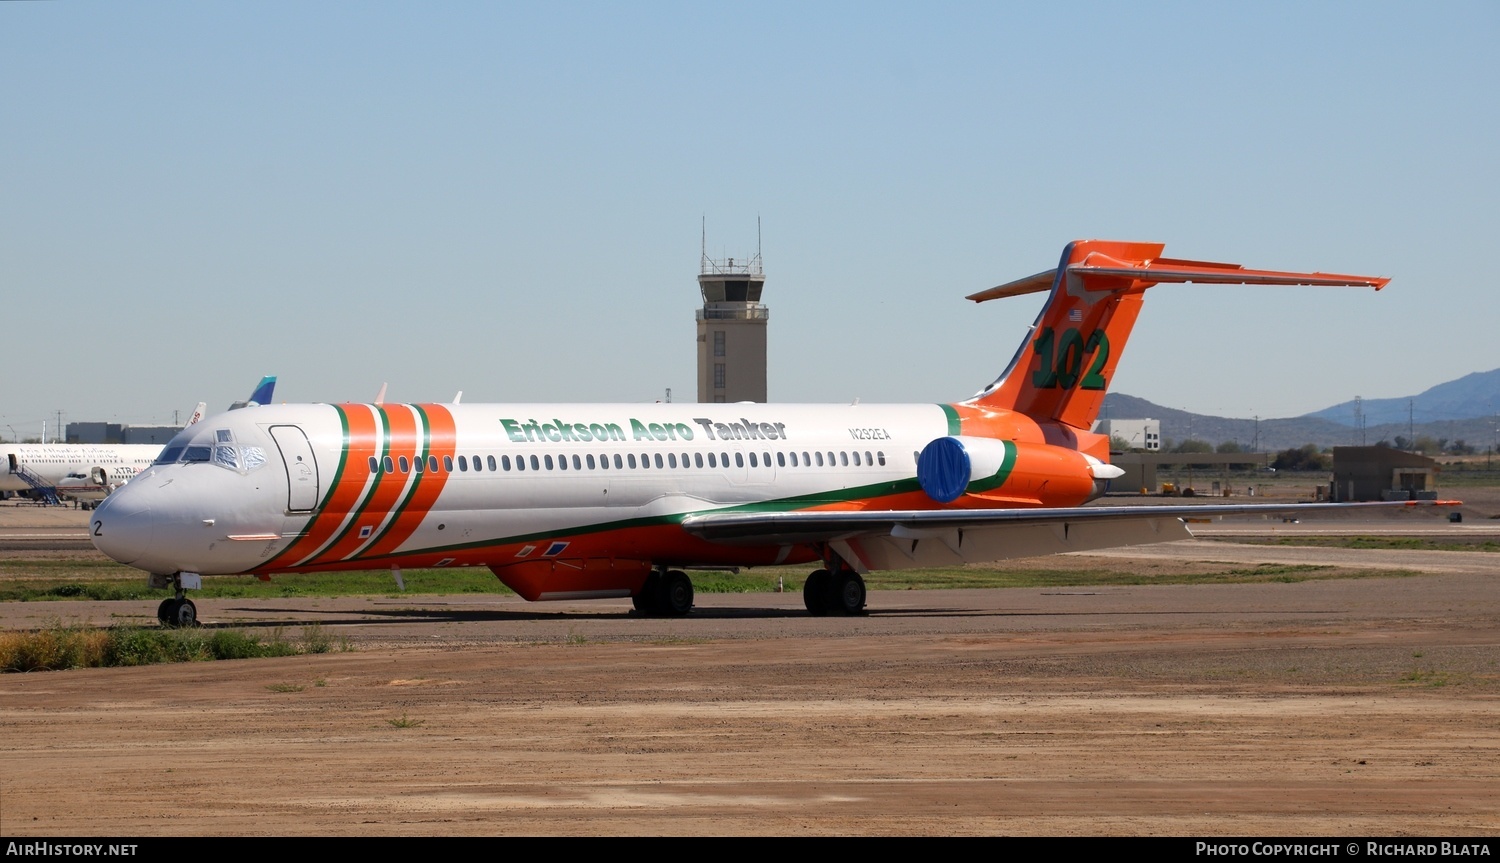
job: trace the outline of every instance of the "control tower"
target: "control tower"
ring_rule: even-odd
[[[715,260],[706,255],[706,238],[698,279],[704,307],[697,311],[698,375],[697,400],[704,403],[767,402],[767,330],[769,309],[760,302],[765,281],[758,244],[756,255],[747,259],[730,258]]]

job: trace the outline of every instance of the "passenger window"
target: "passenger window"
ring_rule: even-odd
[[[530,462],[530,466],[533,471],[540,470],[540,465],[538,457],[532,454],[529,458]]]
[[[371,455],[368,460],[368,468],[371,473],[377,473],[379,470],[379,462],[377,458]]]
[[[412,459],[413,467],[413,472],[418,473],[422,473],[424,469],[424,460],[421,456],[417,456]]]
[[[443,458],[443,470],[450,473],[453,471],[453,461],[451,456],[445,455]]]
[[[778,451],[776,456],[777,462],[778,467],[786,467],[785,453]]]
[[[853,462],[854,466],[860,466],[860,456],[858,451],[853,452]]]
[[[654,457],[655,463],[656,468],[660,469],[664,467],[663,458],[660,453],[656,453]]]
[[[595,455],[591,454],[587,454],[586,460],[588,468],[592,470],[596,469]]]
[[[809,467],[813,466],[813,462],[808,452],[804,451],[802,455],[802,462],[803,466]],[[819,460],[819,464],[821,467],[821,460]]]
[[[711,468],[717,468],[717,461],[715,453],[710,452],[707,457],[708,459],[708,466]]]
[[[399,457],[398,461],[400,472],[404,474],[408,472],[410,468],[410,464],[408,458],[404,455]]]
[[[427,463],[429,472],[436,473],[439,469],[439,465],[437,457],[434,455],[429,455],[427,458]]]
[[[677,468],[677,461],[675,453],[669,453],[667,457],[669,467],[673,468]]]
[[[550,471],[554,469],[553,460],[552,456],[550,454],[545,456],[545,463],[546,469]],[[535,460],[535,456],[532,456],[533,460]]]
[[[727,469],[730,464],[730,460],[727,452],[720,452],[720,459],[722,467]]]
[[[749,455],[749,459],[750,467],[754,468],[758,466],[756,454],[752,452]]]
[[[695,466],[700,469],[704,467],[704,461],[702,453],[695,453],[694,458]]]
[[[632,453],[627,455],[629,467],[634,470],[637,466],[636,459],[635,455]]]
[[[824,466],[823,455],[820,451],[816,455],[817,466],[820,467]]]
[[[572,455],[573,468],[576,470],[582,470],[582,463],[579,455]],[[592,461],[592,456],[590,456],[590,461]]]
[[[613,455],[615,469],[623,469],[622,459],[621,455],[617,453]],[[633,461],[631,465],[631,467],[634,467]]]
[[[865,466],[872,466],[874,462],[869,451],[865,451],[864,455],[865,457]]]
[[[771,457],[769,453],[763,451],[762,455],[763,461],[764,466],[771,467]]]
[[[383,467],[385,473],[394,473],[394,464],[391,456],[385,456],[383,459]]]
[[[878,452],[879,465],[885,466],[886,462],[885,457],[883,451]]]
[[[496,462],[495,457],[491,455],[492,456],[487,456],[486,461],[488,470],[492,471],[496,471]],[[505,455],[505,470],[510,471],[509,457]]]
[[[526,470],[525,456],[518,456],[515,461],[517,471],[522,471]]]
[[[744,468],[745,464],[744,459],[742,453],[737,452],[735,455],[735,461],[736,467]]]
[[[467,460],[467,456],[460,455],[458,458],[458,466],[460,472],[467,472],[468,468]]]

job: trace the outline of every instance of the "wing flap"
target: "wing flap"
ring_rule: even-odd
[[[1299,516],[1361,508],[1454,504],[1451,500],[1328,504],[1283,504],[1132,506],[974,510],[730,512],[696,514],[683,518],[682,527],[690,534],[709,541],[734,545],[771,545],[846,544],[859,553],[863,565],[875,570],[921,568],[1181,540],[1193,536],[1182,520],[1240,515]]]

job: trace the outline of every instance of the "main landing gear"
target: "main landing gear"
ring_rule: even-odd
[[[644,614],[656,616],[684,616],[693,608],[694,593],[691,581],[684,571],[658,568],[649,575],[643,587],[632,599],[634,608]]]
[[[857,615],[864,612],[866,601],[866,587],[861,576],[853,570],[841,568],[832,572],[827,569],[820,569],[810,574],[804,585],[803,595],[805,607],[812,616],[824,616],[830,614]]]

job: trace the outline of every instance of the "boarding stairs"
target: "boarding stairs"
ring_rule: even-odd
[[[12,458],[10,466],[10,473],[20,478],[32,488],[39,499],[48,505],[62,506],[63,504],[55,486],[50,485],[43,479]]]

